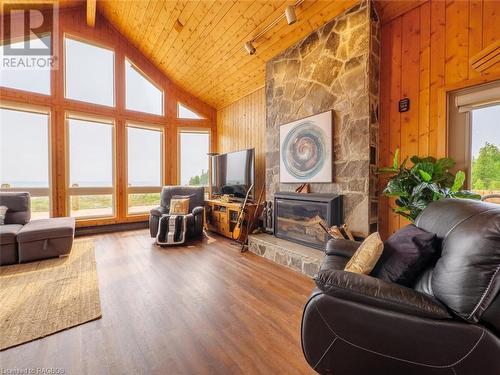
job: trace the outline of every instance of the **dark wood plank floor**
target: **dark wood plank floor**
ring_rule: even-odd
[[[249,252],[241,254],[238,247],[222,237],[212,237],[186,247],[161,249],[154,246],[146,230],[84,237],[95,241],[103,318],[0,353],[0,365],[1,369],[24,368],[62,368],[68,374],[123,374],[127,373],[162,374],[313,374],[303,357],[300,344],[300,322],[302,309],[313,286],[313,281],[302,275],[274,264]]]

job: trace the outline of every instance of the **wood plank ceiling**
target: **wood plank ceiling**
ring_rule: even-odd
[[[156,0],[129,1],[117,0],[98,1],[98,10],[154,64],[179,85],[214,107],[221,108],[262,87],[265,80],[265,65],[268,60],[295,43],[345,10],[355,4],[358,0],[305,0],[296,7],[298,22],[289,26],[284,19],[254,43],[258,53],[250,57],[243,48],[243,44],[254,36],[283,13],[286,6],[296,2],[292,0],[205,0],[201,1],[181,0],[160,1]],[[394,1],[406,6],[413,1]],[[393,15],[384,3],[384,11]]]

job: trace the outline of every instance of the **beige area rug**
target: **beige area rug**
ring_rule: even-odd
[[[85,240],[75,240],[70,256],[36,262],[0,267],[0,351],[5,349],[49,335],[54,333],[101,317],[98,282],[93,241]]]

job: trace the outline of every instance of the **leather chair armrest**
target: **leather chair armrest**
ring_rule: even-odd
[[[150,214],[153,216],[157,216],[159,217],[163,215],[163,214],[167,214],[169,212],[169,208],[167,207],[159,206],[150,210]]]
[[[436,319],[450,319],[452,318],[445,307],[435,299],[425,294],[397,284],[388,282],[366,275],[337,270],[327,270],[329,271],[320,272],[315,279],[317,285],[324,293],[335,297],[381,308],[417,316]]]
[[[346,240],[340,239],[330,239],[327,243],[325,250],[326,255],[337,255],[346,257],[351,258],[360,245],[360,243],[355,241]]]
[[[198,206],[193,208],[192,213],[194,215],[198,215],[203,213],[204,209],[204,207],[200,206]]]

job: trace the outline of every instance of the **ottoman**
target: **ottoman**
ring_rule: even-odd
[[[64,217],[62,218],[56,218],[33,220],[28,223],[18,232],[17,236],[19,260],[20,263],[66,255],[70,253],[73,241],[75,230],[75,218]]]
[[[18,263],[18,254],[16,237],[17,233],[21,230],[23,226],[19,224],[5,224],[0,226],[0,265],[6,265]]]

